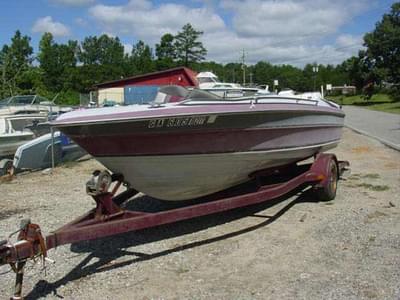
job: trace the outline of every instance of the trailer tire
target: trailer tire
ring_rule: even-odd
[[[328,168],[327,177],[324,181],[321,186],[316,187],[314,191],[315,195],[319,201],[329,201],[333,200],[336,196],[337,189],[339,176],[338,167],[337,163],[335,159],[331,159],[329,162]]]
[[[12,175],[13,173],[13,161],[9,159],[4,159],[0,160],[0,176],[8,175]]]

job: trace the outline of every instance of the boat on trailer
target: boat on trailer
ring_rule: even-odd
[[[344,118],[344,114],[338,106],[328,101],[278,97],[279,96],[262,96],[225,99],[201,90],[187,92],[186,99],[178,103],[168,103],[157,105],[142,105],[74,111],[61,116],[52,124],[73,140],[112,172],[124,174],[125,180],[135,189],[158,199],[175,201],[191,199],[217,192],[249,180],[249,175],[261,169],[271,168],[294,163],[335,147],[340,141]],[[176,94],[185,93],[180,86],[175,92],[172,87],[168,87],[161,92]]]
[[[96,170],[86,185],[86,192],[93,197],[97,206],[80,217],[45,236],[41,234],[40,226],[28,220],[22,220],[16,243],[9,239],[0,241],[0,265],[9,264],[16,275],[13,299],[21,299],[25,265],[27,260],[41,257],[46,263],[48,250],[61,245],[87,240],[97,239],[118,234],[167,224],[269,201],[301,189],[313,188],[317,200],[328,201],[335,198],[339,179],[349,166],[348,161],[339,161],[335,155],[321,152],[335,146],[339,142],[344,114],[332,103],[289,98],[262,98],[242,99],[236,102],[221,103],[221,98],[209,97],[200,91],[201,96],[191,93],[187,100],[175,105],[156,103],[149,107],[117,109],[113,112],[102,109],[73,114],[59,120],[55,124],[90,153],[107,154],[94,156],[104,163],[111,157],[118,163],[107,164],[113,172]],[[156,151],[159,146],[165,153],[165,162],[172,156],[177,156],[177,163],[188,163],[184,158],[190,155],[197,156],[222,153],[228,155],[250,153],[252,162],[259,158],[259,164],[252,163],[246,170],[247,174],[238,180],[235,173],[232,181],[225,171],[217,189],[234,186],[217,192],[196,189],[194,193],[204,196],[184,206],[156,212],[127,210],[123,205],[138,193],[136,180],[140,181],[141,174],[131,170],[137,167],[141,170],[147,163],[137,166],[130,158],[143,156],[149,158],[160,156]],[[167,186],[173,190],[172,198],[161,196],[164,200],[179,200],[192,196],[191,192],[182,197],[174,198],[178,189],[188,192],[188,186],[196,187],[204,179],[199,176],[207,173],[197,163],[194,168],[189,166],[187,176],[195,176],[197,180],[172,182],[183,177],[172,168],[165,171],[179,177],[169,176],[170,182],[157,181],[155,176],[148,177],[156,187],[148,192],[156,194],[160,191],[159,184],[164,190]],[[212,160],[215,168],[205,167],[213,172],[206,176],[213,177],[227,164],[218,162],[219,157]],[[90,141],[95,143],[106,152],[96,152]],[[314,162],[302,163],[297,162],[311,156]],[[118,160],[121,156],[127,165],[123,167]],[[153,137],[154,144],[150,143],[146,136]],[[233,183],[247,181],[243,186]],[[243,163],[236,168],[246,168]],[[240,169],[229,170],[241,173]],[[183,187],[179,186],[182,182],[187,183]],[[160,165],[151,165],[157,167],[160,172]],[[231,142],[236,139],[236,144]]]

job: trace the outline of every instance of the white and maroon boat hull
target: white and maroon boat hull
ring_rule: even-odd
[[[109,169],[125,174],[125,180],[134,183],[134,188],[144,193],[160,199],[176,201],[196,198],[226,189],[249,180],[249,174],[258,170],[280,166],[301,160],[318,152],[327,150],[336,146],[338,141],[322,145],[317,145],[300,148],[263,151],[241,152],[210,154],[203,154],[155,156],[96,157],[100,162]]]
[[[114,173],[122,173],[125,179],[135,189],[156,198],[175,201],[196,198],[222,190],[249,180],[249,174],[262,169],[281,166],[305,159],[317,153],[335,147],[341,138],[344,115],[339,109],[306,104],[236,103],[231,105],[223,104],[201,105],[173,105],[160,108],[122,108],[65,114],[54,123],[57,127]]]

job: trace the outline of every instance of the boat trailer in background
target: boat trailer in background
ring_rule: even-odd
[[[332,200],[336,197],[337,182],[344,171],[348,170],[349,165],[348,161],[338,161],[334,154],[317,154],[313,163],[300,165],[294,164],[272,169],[262,170],[250,175],[254,188],[243,193],[232,195],[224,191],[206,197],[197,203],[182,207],[154,213],[126,210],[120,206],[139,192],[126,185],[126,190],[116,195],[117,191],[124,182],[123,175],[117,174],[112,175],[105,171],[95,171],[92,177],[86,184],[87,193],[91,195],[96,202],[96,207],[81,217],[62,227],[45,237],[42,234],[39,226],[27,220],[22,222],[17,241],[13,243],[8,240],[0,241],[0,265],[9,264],[16,274],[15,292],[11,299],[21,299],[24,267],[27,260],[41,257],[45,264],[48,250],[61,245],[87,240],[91,240],[127,232],[166,224],[221,212],[241,207],[252,205],[281,197],[299,188],[314,187],[316,197],[322,201]],[[281,179],[274,183],[264,181],[273,177]]]

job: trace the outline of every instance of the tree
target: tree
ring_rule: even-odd
[[[174,44],[176,51],[177,58],[185,65],[183,66],[189,66],[189,64],[199,62],[205,59],[205,55],[207,54],[207,50],[203,46],[202,42],[198,41],[199,37],[204,33],[201,31],[196,31],[189,22],[188,24],[184,25],[181,32],[179,32],[175,37],[175,42]]]
[[[18,29],[15,34],[11,40],[11,46],[4,45],[1,51],[0,55],[1,85],[2,96],[9,94],[12,94],[16,92],[20,92],[19,81],[21,75],[29,69],[33,60],[32,54],[34,49],[30,45],[30,37],[26,36],[22,36],[20,31]]]
[[[8,76],[9,64],[9,46],[5,44],[0,52],[0,57],[1,77],[0,94],[2,98],[9,94]]]
[[[171,34],[167,33],[162,36],[159,44],[156,44],[156,51],[155,51],[157,58],[157,68],[161,70],[170,68],[174,66],[174,61],[176,57],[176,53],[175,48],[173,43],[174,41],[174,36]]]
[[[154,66],[154,62],[151,48],[142,41],[140,39],[133,47],[130,59],[132,68],[141,74],[151,72],[155,70]]]
[[[26,36],[22,36],[20,31],[18,29],[14,36],[11,40],[11,45],[9,49],[9,52],[11,60],[11,67],[17,71],[22,70],[26,70],[31,64],[33,60],[31,56],[33,52],[33,48],[30,45],[30,37]]]
[[[362,61],[359,56],[354,56],[344,61],[340,66],[340,67],[344,72],[347,76],[350,83],[356,87],[359,92],[361,92],[366,80],[368,70],[365,70],[365,67]]]
[[[111,37],[105,34],[104,34],[99,37],[95,36],[90,36],[85,38],[81,45],[78,55],[80,61],[85,65],[111,65],[122,66],[124,59],[124,48],[118,37]]]
[[[71,89],[74,85],[73,79],[70,75],[74,72],[71,70],[75,68],[77,63],[76,54],[78,50],[78,41],[70,41],[66,44],[58,44],[54,42],[53,37],[51,33],[44,33],[39,43],[39,50],[38,59],[40,63],[40,68],[42,71],[42,81],[49,91],[55,92],[59,92],[62,90],[66,90]]]
[[[364,54],[363,58],[367,66],[375,75],[376,81],[384,80],[396,85],[400,92],[400,1],[392,5],[391,10],[388,14],[384,14],[381,21],[377,23],[374,31],[367,33],[364,37],[364,44],[367,48]]]
[[[79,80],[80,91],[88,91],[93,84],[121,78],[125,73],[125,64],[126,62],[124,52],[124,48],[118,37],[111,37],[105,34],[104,34],[99,37],[93,36],[86,37],[81,44],[78,53],[78,58],[84,65],[79,67],[79,71],[76,75]]]

